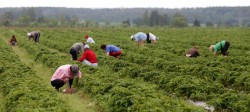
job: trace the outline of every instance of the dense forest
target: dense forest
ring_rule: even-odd
[[[197,8],[168,9],[164,8],[127,8],[101,9],[79,8],[73,8],[51,7],[34,7],[12,8],[0,8],[0,26],[44,26],[55,27],[59,26],[76,27],[87,27],[110,26],[120,25],[127,26],[158,26],[181,27],[194,26],[198,27],[203,26],[214,26],[237,27],[250,27],[250,7],[219,7]]]

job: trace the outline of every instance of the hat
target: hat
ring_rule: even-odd
[[[135,36],[131,35],[131,39],[133,39],[133,37]]]
[[[90,48],[89,45],[85,44],[87,45],[84,45],[84,49],[87,49],[85,48],[89,49]]]
[[[31,33],[27,33],[27,36],[31,36]]]
[[[87,33],[86,35],[83,37],[87,39],[89,37]]]
[[[73,66],[70,66],[71,73],[75,76],[76,75],[78,75],[79,69],[80,68],[76,65],[71,65]]]

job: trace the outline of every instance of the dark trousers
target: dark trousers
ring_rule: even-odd
[[[40,34],[41,33],[37,33],[36,35],[35,33],[35,42],[39,42]]]
[[[230,43],[226,41],[224,46],[221,51],[224,56],[227,55],[227,51],[230,46]]]
[[[51,85],[54,87],[55,87],[56,90],[60,90],[58,89],[60,88],[66,83],[62,80],[58,79],[51,81]],[[70,88],[71,88],[73,81],[73,79],[69,79],[69,84]]]
[[[72,54],[72,58],[73,60],[77,60],[77,51],[71,48],[70,51],[71,56]]]
[[[151,43],[151,40],[149,38],[149,34],[147,34],[146,43]]]
[[[198,51],[196,52],[194,52],[193,55],[192,53],[190,57],[198,57],[199,55]]]
[[[12,41],[11,44],[13,46],[15,46],[17,43],[18,42]]]
[[[40,34],[41,33],[37,33],[35,37],[35,42],[39,42]]]

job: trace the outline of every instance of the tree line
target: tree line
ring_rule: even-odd
[[[248,7],[220,7],[198,8],[169,9],[161,8],[128,8],[100,9],[78,8],[69,8],[57,7],[59,8],[51,7],[33,7],[11,8],[0,8],[0,26],[17,26],[21,27],[26,26],[36,26],[55,27],[59,26],[66,27],[87,27],[110,26],[114,25],[131,26],[165,26],[178,27],[197,26],[195,27],[204,26],[218,26],[241,27],[250,27],[250,6]]]

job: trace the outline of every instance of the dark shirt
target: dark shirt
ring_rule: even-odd
[[[186,53],[186,56],[189,57],[195,57],[199,56],[199,54],[198,49],[194,48],[189,49]]]
[[[16,38],[11,38],[9,42],[17,42]]]

